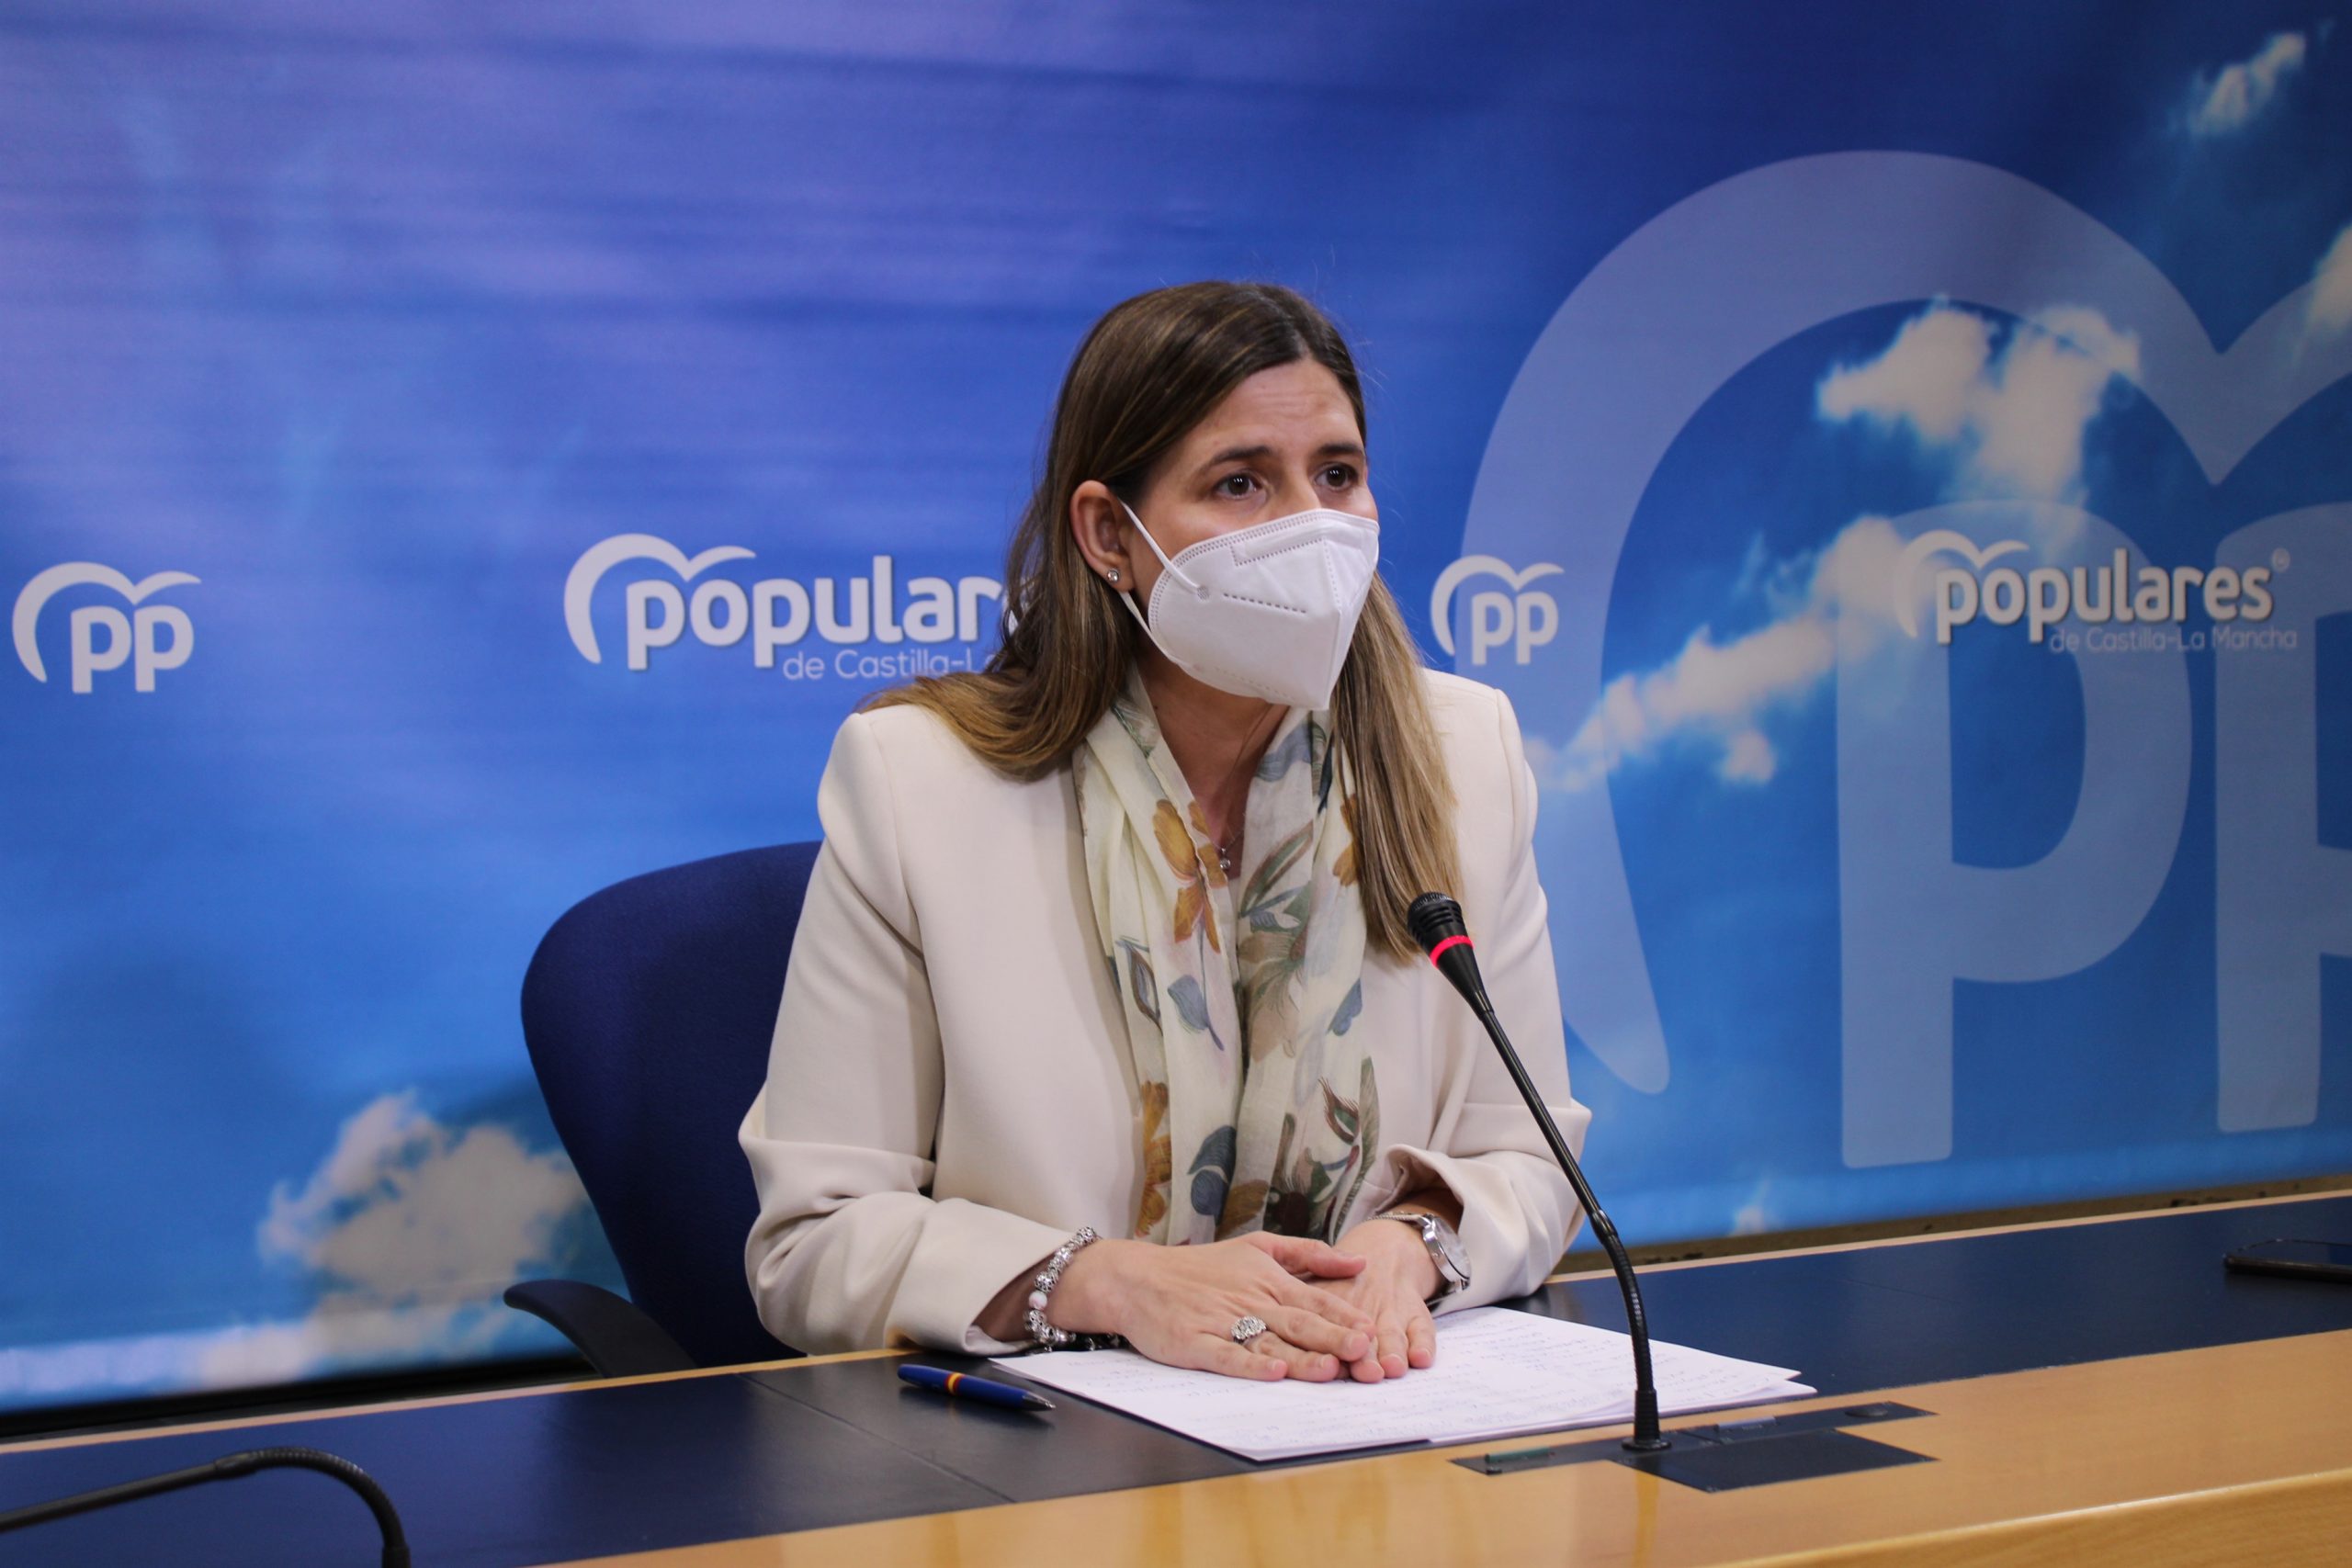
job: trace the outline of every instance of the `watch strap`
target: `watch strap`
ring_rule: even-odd
[[[1437,1214],[1419,1210],[1394,1210],[1383,1212],[1375,1217],[1389,1219],[1408,1224],[1418,1232],[1437,1270],[1440,1287],[1424,1303],[1432,1307],[1467,1286],[1467,1269],[1456,1260],[1445,1244],[1449,1237],[1455,1238],[1455,1251],[1460,1246],[1451,1225]]]

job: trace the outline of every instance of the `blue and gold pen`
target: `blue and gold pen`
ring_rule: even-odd
[[[898,1371],[902,1382],[1008,1408],[1028,1410],[1053,1410],[1055,1404],[1027,1389],[924,1365],[902,1364]]]

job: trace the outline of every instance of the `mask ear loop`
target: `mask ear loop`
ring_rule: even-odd
[[[1174,565],[1131,507],[1122,500],[1118,502],[1163,568],[1163,571],[1173,576],[1178,581],[1198,592],[1199,586]],[[1152,634],[1150,625],[1135,601],[1135,589],[1117,590],[1118,595],[1138,625],[1157,646],[1157,637]]]

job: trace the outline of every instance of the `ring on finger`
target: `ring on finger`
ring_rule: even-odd
[[[1230,1337],[1237,1344],[1247,1345],[1255,1338],[1268,1332],[1268,1325],[1260,1318],[1254,1315],[1245,1315],[1235,1322],[1230,1330]]]

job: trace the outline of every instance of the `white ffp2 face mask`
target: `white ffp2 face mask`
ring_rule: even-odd
[[[1300,513],[1214,536],[1168,557],[1133,511],[1121,504],[1165,568],[1152,592],[1148,620],[1126,592],[1120,594],[1155,645],[1184,672],[1218,690],[1290,706],[1317,709],[1329,706],[1378,564],[1378,527],[1373,520],[1326,508]]]

